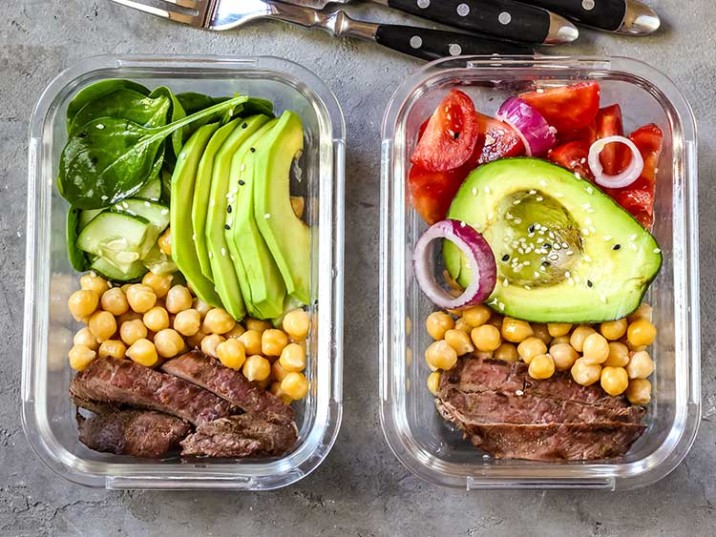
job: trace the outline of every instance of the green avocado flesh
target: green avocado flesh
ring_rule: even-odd
[[[497,264],[497,284],[486,304],[504,315],[535,322],[558,322],[581,323],[615,320],[628,315],[638,307],[644,294],[661,267],[662,255],[655,238],[612,199],[591,183],[556,165],[536,158],[510,158],[483,165],[471,173],[461,187],[448,212],[448,218],[463,221],[481,233],[492,248]],[[453,243],[445,241],[443,247],[444,260],[450,276],[465,288],[470,282],[471,274],[464,255]]]

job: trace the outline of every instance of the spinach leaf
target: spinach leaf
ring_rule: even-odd
[[[81,109],[92,101],[110,94],[120,89],[127,89],[132,90],[143,95],[148,96],[150,92],[147,88],[142,85],[132,81],[123,79],[108,79],[90,85],[82,89],[72,100],[69,104],[67,112],[67,126],[72,125],[74,117]]]
[[[175,95],[177,99],[182,105],[187,114],[191,114],[227,100],[230,98],[228,97],[213,97],[211,96],[193,92],[186,92]]]
[[[103,208],[114,204],[131,195],[155,175],[158,159],[162,158],[161,148],[166,138],[186,126],[217,114],[228,113],[233,115],[235,110],[247,101],[248,97],[239,96],[213,106],[162,127],[148,128],[125,119],[111,118],[99,118],[85,125],[81,130],[70,137],[62,153],[58,181],[58,190],[73,206],[84,209]]]
[[[149,97],[157,98],[162,97],[166,99],[170,102],[170,116],[169,123],[177,121],[183,118],[187,115],[181,103],[171,89],[165,86],[161,86],[152,91]],[[167,155],[172,165],[176,161],[176,157],[179,153],[185,141],[185,134],[186,127],[178,130],[171,135],[171,150]]]

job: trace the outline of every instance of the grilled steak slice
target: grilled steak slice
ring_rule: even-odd
[[[190,426],[181,419],[154,411],[120,410],[112,412],[97,414],[87,419],[78,413],[77,418],[80,441],[92,450],[122,455],[156,458],[178,449],[180,441],[190,433]]]
[[[130,360],[119,360],[108,358],[95,359],[89,367],[75,376],[70,387],[70,392],[73,397],[98,402],[123,404],[146,409],[155,410],[176,416],[197,425],[230,415],[232,408],[230,404],[213,394],[181,379],[137,364]]]
[[[181,442],[183,456],[234,457],[243,457],[264,455],[273,456],[283,455],[293,447],[297,439],[296,427],[291,420],[271,414],[257,414],[248,413],[221,419],[198,426],[196,432]]]
[[[292,408],[285,404],[274,395],[246,379],[241,373],[226,367],[212,358],[198,351],[193,351],[163,363],[163,371],[208,390],[248,413],[271,413],[292,420],[294,415]]]

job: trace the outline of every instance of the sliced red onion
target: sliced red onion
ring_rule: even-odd
[[[628,186],[638,179],[642,172],[644,167],[643,157],[637,147],[630,139],[623,136],[610,136],[598,140],[593,143],[590,148],[588,158],[588,163],[593,173],[596,183],[603,187],[614,188],[622,188]],[[631,150],[632,154],[631,162],[624,171],[616,175],[605,175],[600,158],[600,154],[608,143],[621,143],[627,146]]]
[[[556,144],[556,131],[537,110],[517,97],[510,97],[503,103],[498,111],[496,118],[513,127],[522,140],[528,156],[542,156]]]
[[[426,295],[436,306],[446,309],[459,309],[469,307],[483,303],[491,294],[496,284],[497,272],[495,259],[490,246],[480,233],[470,226],[460,221],[447,219],[434,224],[420,237],[415,246],[413,262],[416,278],[422,290]],[[451,295],[438,284],[434,277],[432,249],[432,242],[439,239],[446,239],[454,243],[465,255],[472,273],[472,279],[464,293],[456,298]]]

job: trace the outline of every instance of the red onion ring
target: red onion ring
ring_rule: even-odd
[[[556,131],[537,110],[517,97],[509,97],[501,106],[497,113],[497,118],[513,127],[523,142],[527,156],[542,156],[556,144]]]
[[[611,188],[622,188],[628,186],[638,179],[642,172],[644,167],[644,163],[642,155],[636,145],[628,138],[621,136],[610,136],[598,140],[593,143],[590,148],[588,158],[588,164],[594,175],[595,182],[601,186]],[[601,164],[600,155],[605,146],[610,143],[621,143],[627,146],[632,152],[632,158],[630,163],[625,170],[616,175],[606,175]]]

